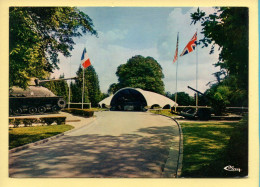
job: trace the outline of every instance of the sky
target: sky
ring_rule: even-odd
[[[210,47],[204,48],[199,47],[193,52],[178,58],[178,67],[177,90],[176,87],[176,63],[173,62],[176,47],[177,35],[179,31],[179,55],[196,32],[198,30],[198,40],[204,37],[201,33],[202,29],[199,24],[191,25],[191,21],[190,14],[196,11],[197,7],[126,7],[77,7],[93,20],[94,28],[98,33],[98,37],[90,34],[84,35],[80,38],[75,38],[75,45],[70,58],[60,57],[59,70],[55,70],[52,76],[58,78],[62,73],[67,77],[74,77],[80,65],[80,60],[84,47],[86,47],[89,58],[98,75],[100,84],[100,88],[103,93],[106,93],[110,85],[118,82],[118,78],[115,74],[118,66],[127,62],[127,60],[137,55],[141,55],[145,57],[150,56],[154,58],[162,67],[164,76],[165,91],[173,93],[177,92],[185,92],[194,95],[193,91],[187,88],[188,85],[196,89],[196,55],[198,55],[198,83],[197,87],[199,91],[203,92],[208,88],[207,83],[215,80],[213,73],[220,69],[213,66],[218,60],[218,56],[219,52],[217,47],[214,54],[209,55]],[[199,9],[203,9],[207,14],[215,11],[210,7],[204,7]]]

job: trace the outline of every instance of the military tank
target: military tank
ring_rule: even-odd
[[[11,116],[34,114],[41,114],[53,112],[57,112],[59,111],[66,106],[66,103],[62,96],[57,96],[52,92],[48,89],[38,84],[42,81],[35,79],[34,82],[36,84],[28,86],[28,88],[24,90],[24,89],[17,87],[12,87],[9,91],[9,115]],[[41,82],[46,82],[50,80],[45,80]]]

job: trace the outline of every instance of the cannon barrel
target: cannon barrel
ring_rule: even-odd
[[[39,80],[40,83],[43,82],[58,81],[63,80],[69,80],[76,79],[79,77],[73,77],[69,78],[61,78],[57,79],[43,80]]]
[[[189,86],[188,87],[188,88],[204,96],[206,96],[206,95],[195,89]]]
[[[72,77],[70,78],[64,78],[54,79],[44,80],[40,80],[36,78],[34,81],[36,86],[37,86],[41,83],[44,83],[52,81],[68,80],[78,79],[78,77]]]

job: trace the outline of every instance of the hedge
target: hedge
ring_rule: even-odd
[[[38,119],[36,118],[26,118],[22,120],[23,123],[25,127],[30,126],[32,126],[32,124],[38,122]]]
[[[75,115],[87,117],[92,117],[94,115],[94,111],[86,109],[81,109],[72,108],[68,109],[65,109],[62,111],[67,112]]]
[[[41,117],[40,119],[41,123],[46,123],[47,125],[51,125],[51,124],[56,122],[57,124],[58,125],[65,124],[66,117],[62,117],[58,116],[59,117]]]
[[[57,124],[58,125],[65,124],[66,117],[62,116],[54,116],[52,117],[48,117],[32,118],[9,118],[9,123],[10,125],[14,125],[14,127],[19,127],[20,124],[24,124],[25,127],[30,126],[32,126],[33,123],[40,123],[44,124],[46,123],[47,125],[51,125],[51,124],[56,122]]]

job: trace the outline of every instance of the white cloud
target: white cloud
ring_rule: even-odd
[[[126,31],[128,30],[123,30],[123,31],[118,29],[114,29],[114,30],[109,31],[105,34],[106,38],[108,41],[112,41],[121,40],[125,38],[128,32]]]
[[[98,32],[99,36],[98,38],[94,36],[87,36],[77,43],[72,53],[71,62],[70,66],[70,58],[61,57],[60,71],[55,71],[55,76],[57,77],[64,72],[65,77],[74,76],[80,64],[80,59],[84,46],[84,42],[87,49],[88,55],[99,77],[100,86],[102,92],[106,92],[110,84],[117,82],[117,77],[115,74],[118,66],[127,62],[127,60],[136,55],[150,56],[156,59],[162,66],[164,75],[165,90],[174,93],[175,91],[175,80],[176,64],[172,64],[173,57],[175,52],[177,32],[180,34],[179,47],[179,55],[192,37],[198,27],[198,32],[201,32],[201,28],[198,26],[191,25],[190,13],[195,12],[197,8],[193,8],[183,14],[181,8],[174,8],[172,12],[164,19],[167,19],[167,23],[161,34],[151,39],[155,41],[154,44],[146,48],[138,48],[132,49],[126,44],[122,45],[131,34],[129,30],[121,29],[116,27],[111,30],[105,32],[101,31]],[[194,92],[188,89],[187,86],[195,87],[196,67],[196,52],[192,52],[192,53],[179,58],[178,77],[178,91],[184,91],[192,95]],[[214,76],[211,74],[217,71],[212,64],[217,63],[218,54],[217,50],[214,55],[209,55],[210,47],[206,48],[199,48],[198,52],[199,70],[198,89],[203,92],[208,88],[206,85],[209,81],[214,80]],[[142,32],[142,25],[139,26],[138,31]],[[208,12],[212,12],[212,9],[204,8]],[[148,32],[144,27],[143,32]],[[198,37],[203,37],[199,33]]]
[[[157,46],[159,53],[159,61],[162,65],[165,78],[164,80],[165,84],[165,90],[174,93],[176,90],[176,63],[172,64],[173,59],[175,51],[177,39],[177,34],[179,31],[179,55],[190,40],[196,31],[198,29],[198,40],[204,37],[200,33],[202,29],[200,25],[191,25],[191,20],[190,15],[198,9],[194,8],[183,14],[181,8],[175,8],[169,15],[167,21],[167,27],[165,33],[162,34],[158,40]],[[198,89],[203,92],[210,87],[205,85],[210,81],[215,79],[212,74],[218,70],[212,65],[218,61],[218,56],[219,52],[216,50],[214,54],[210,55],[210,47],[204,48],[198,47]],[[196,51],[179,58],[178,65],[178,91],[184,91],[192,95],[194,92],[188,89],[187,86],[196,87]],[[207,13],[214,13],[213,8],[201,8]]]
[[[135,50],[123,47],[119,45],[114,45],[113,42],[117,39],[122,39],[127,33],[127,31],[124,31],[119,34],[119,29],[114,31],[110,31],[106,33],[100,32],[98,38],[91,36],[87,37],[86,47],[90,60],[96,71],[99,77],[100,86],[102,92],[106,92],[111,84],[117,82],[117,77],[115,74],[118,66],[127,62],[127,60],[136,55],[158,57],[157,51],[155,48],[151,48],[139,50],[137,49]],[[67,78],[69,75],[74,76],[80,64],[80,59],[81,55],[84,45],[81,45],[76,45],[72,53],[71,62],[71,68],[70,70],[69,58],[60,57],[61,61],[60,70],[56,70],[54,74],[55,77],[59,77],[60,73],[64,73]]]

